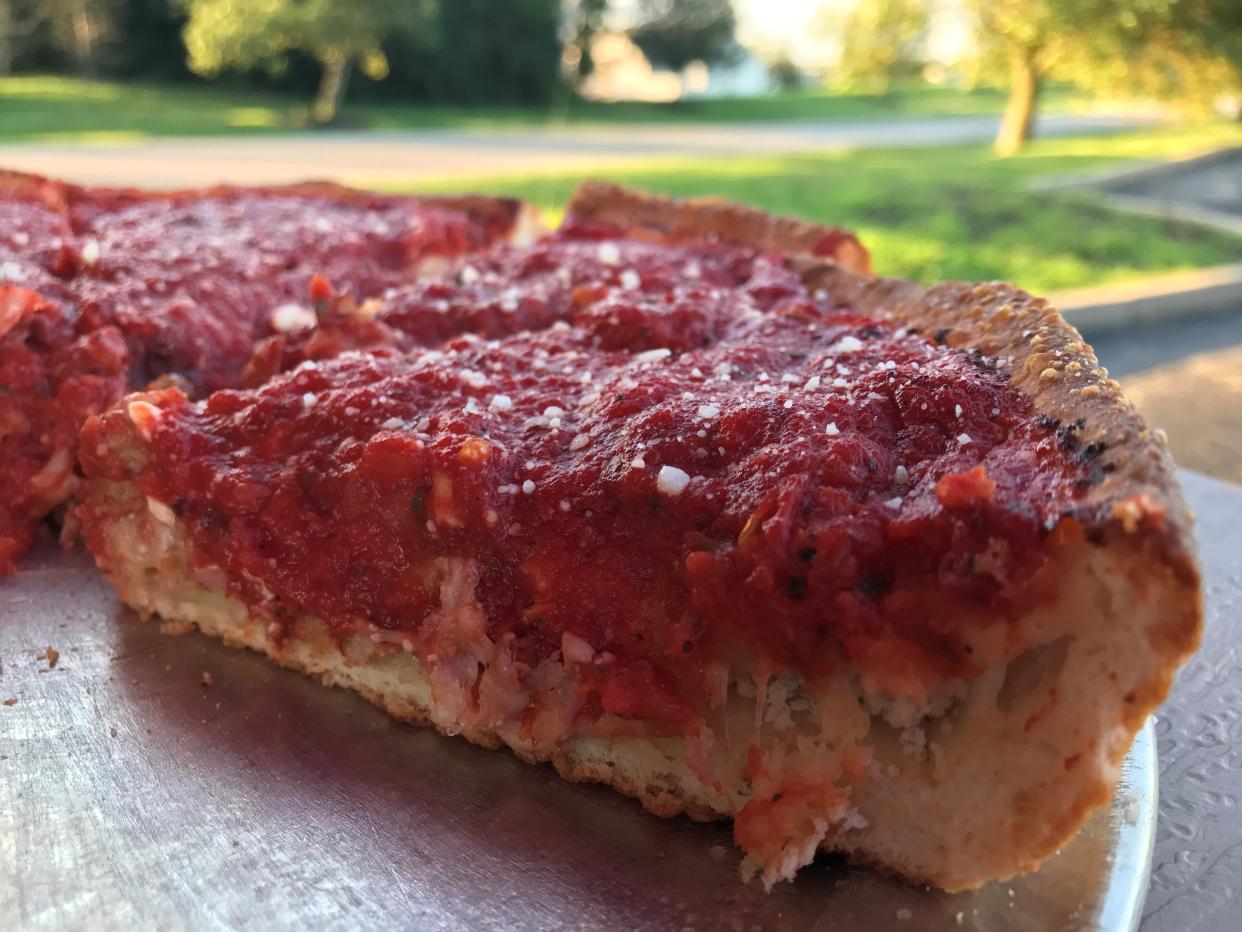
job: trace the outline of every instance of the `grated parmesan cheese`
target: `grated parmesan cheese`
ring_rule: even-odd
[[[680,495],[691,481],[691,477],[684,471],[676,467],[666,465],[661,467],[657,475],[657,488],[661,493],[672,496]]]

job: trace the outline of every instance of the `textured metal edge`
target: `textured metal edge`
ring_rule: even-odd
[[[1149,719],[1136,735],[1129,753],[1124,761],[1108,814],[1113,823],[1115,839],[1110,852],[1112,863],[1099,911],[1097,928],[1102,932],[1135,932],[1139,928],[1150,879],[1158,806],[1158,781],[1159,773],[1153,719]]]

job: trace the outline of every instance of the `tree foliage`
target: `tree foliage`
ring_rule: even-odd
[[[995,75],[1008,71],[1011,96],[996,147],[1003,153],[1013,152],[1028,138],[1040,88],[1048,78],[1062,79],[1100,92],[1158,96],[1192,108],[1206,108],[1221,94],[1242,90],[1242,5],[1235,0],[974,0],[984,69]]]
[[[841,56],[837,71],[838,83],[848,87],[861,86],[887,93],[895,80],[917,76],[927,64],[927,47],[928,13],[925,0],[859,0],[840,25]]]
[[[727,59],[735,48],[736,17],[730,0],[639,0],[637,7],[637,24],[629,32],[630,37],[653,65],[679,72],[696,60],[710,64]]]
[[[184,35],[191,70],[209,77],[225,69],[261,66],[277,70],[284,68],[292,51],[306,52],[324,68],[314,116],[321,122],[331,121],[343,92],[349,67],[356,64],[371,78],[380,78],[388,73],[388,61],[382,47],[386,38],[418,32],[433,11],[428,0],[349,0],[348,4],[332,0],[252,0],[243,4],[233,0],[185,0],[189,16]]]

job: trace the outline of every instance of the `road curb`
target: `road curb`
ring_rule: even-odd
[[[1059,293],[1048,298],[1069,322],[1083,332],[1099,332],[1187,317],[1242,311],[1242,262]]]
[[[1187,317],[1242,311],[1242,262],[1064,292],[1049,298],[1079,330],[1099,332]],[[1237,159],[1242,147],[1226,146],[1178,159],[1161,161],[1082,175],[1047,179],[1032,185],[1031,190],[1044,193],[1090,192],[1119,214],[1139,215],[1191,224],[1237,237],[1242,255],[1242,216],[1184,201],[1134,194],[1128,190],[1137,184],[1182,176],[1196,170],[1209,170],[1219,164]]]

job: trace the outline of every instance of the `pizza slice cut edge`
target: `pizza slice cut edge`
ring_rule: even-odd
[[[893,667],[837,667],[812,681],[776,668],[749,668],[710,685],[721,697],[694,736],[663,729],[626,729],[615,715],[578,726],[579,705],[557,706],[548,698],[570,692],[609,658],[581,637],[565,635],[555,656],[534,670],[546,707],[530,715],[529,691],[515,687],[510,652],[491,642],[487,656],[464,653],[480,670],[455,683],[409,650],[387,651],[372,637],[341,638],[310,612],[289,620],[253,612],[233,594],[245,581],[224,579],[200,558],[175,502],[150,498],[135,481],[147,466],[148,446],[166,411],[185,403],[171,392],[132,396],[84,432],[84,461],[91,481],[81,510],[89,546],[126,604],[185,625],[362,694],[397,717],[493,747],[504,744],[529,761],[550,761],[567,779],[600,781],[638,798],[655,814],[734,819],[735,836],[766,883],[789,878],[822,847],[917,881],[956,891],[1030,870],[1068,841],[1090,812],[1107,800],[1133,735],[1166,695],[1177,668],[1197,645],[1203,611],[1189,520],[1162,437],[1143,422],[1077,335],[1046,303],[1007,286],[944,285],[928,288],[858,274],[836,263],[801,257],[793,261],[807,286],[856,312],[900,326],[955,351],[989,358],[1047,422],[1049,442],[1083,470],[1087,490],[1048,528],[1037,602],[1010,608],[1003,643],[988,643],[984,618],[965,647],[980,658],[973,673],[900,696],[866,684],[867,675]],[[760,214],[725,206],[675,202],[591,185],[570,213],[622,224],[633,237],[711,236],[751,243]],[[444,559],[435,568],[441,606],[435,621],[451,639],[481,625],[477,566],[468,560]],[[980,473],[936,488],[944,507],[969,507],[971,496],[990,493]],[[492,712],[512,699],[507,715],[462,715],[471,692],[496,692]],[[757,242],[768,250],[780,246],[780,233]],[[800,239],[789,254],[808,252]]]

